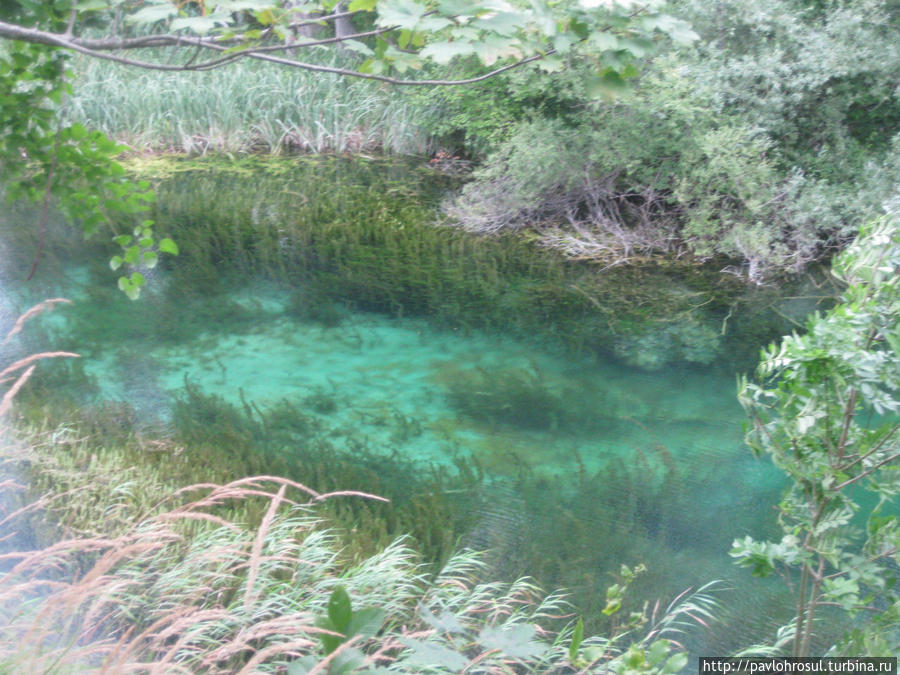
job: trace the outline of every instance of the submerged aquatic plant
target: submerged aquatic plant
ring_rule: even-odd
[[[535,363],[526,367],[508,368],[478,367],[452,371],[442,378],[449,406],[471,419],[491,426],[506,426],[511,428],[538,431],[564,431],[580,435],[587,435],[610,423],[614,411],[606,408],[598,409],[595,400],[603,395],[594,391],[593,401],[588,401],[583,389],[564,382],[550,382]]]
[[[565,405],[561,394],[550,387],[536,367],[511,369],[489,369],[477,367],[469,370],[460,371],[451,378],[447,386],[447,399],[451,406],[472,419],[489,424],[501,424],[524,429],[545,430],[559,427],[566,415]]]

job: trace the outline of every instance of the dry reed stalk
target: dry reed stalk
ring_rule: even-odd
[[[47,352],[31,355],[15,362],[0,372],[0,384],[9,381],[8,375],[23,367],[27,366],[38,360],[49,358],[67,357],[74,358],[79,358],[80,354],[58,351],[60,352]],[[11,390],[6,393],[3,398],[3,403],[7,408],[11,401],[12,397],[24,383],[24,379],[28,378],[33,370],[33,366],[22,375],[18,379]],[[4,413],[6,408],[0,406],[0,414]]]
[[[72,304],[72,301],[64,298],[51,298],[43,301],[33,306],[18,318],[2,342],[0,342],[0,346],[5,345],[12,337],[20,332],[27,321],[35,316],[40,314],[45,311],[50,311],[59,303]]]
[[[19,508],[9,514],[0,520],[0,528],[11,522],[20,516],[31,511],[35,511],[40,510],[53,501],[46,495],[40,498],[36,501]],[[23,487],[11,481],[5,481],[0,484],[0,490],[8,485],[18,489]]]
[[[11,406],[13,398],[25,383],[29,379],[35,368],[33,364],[25,372],[21,374],[15,382],[3,396],[0,400],[0,418],[8,411]],[[6,381],[4,380],[0,380],[0,384]]]
[[[389,499],[376,495],[359,491],[354,491],[337,491],[321,494],[313,499],[316,502],[321,501],[335,497],[344,496],[355,496],[382,502],[389,503]]]
[[[272,498],[269,507],[258,528],[251,551],[245,593],[243,603],[245,611],[249,611],[250,606],[255,602],[256,598],[254,591],[254,586],[257,575],[264,542],[276,514],[277,510],[283,499],[287,486],[282,484],[274,498]]]
[[[185,646],[197,635],[201,633],[205,628],[204,622],[231,618],[231,613],[226,610],[204,610],[185,613],[183,617],[167,629],[155,636],[155,642],[160,648],[167,647],[162,659],[155,664],[159,669],[170,665]],[[179,639],[173,644],[167,646],[166,642],[176,635]]]
[[[274,635],[290,635],[294,634],[309,635],[331,635],[342,638],[338,633],[317,627],[309,623],[300,623],[299,620],[312,618],[295,615],[287,615],[255,624],[238,632],[231,640],[205,655],[203,662],[205,666],[211,666],[217,663],[225,662],[246,651],[258,651],[251,643],[255,640],[261,640]],[[280,645],[284,650],[302,647],[315,647],[317,642],[307,637],[295,639]],[[290,643],[290,647],[285,646]]]
[[[0,560],[19,558],[23,559],[4,577],[0,578],[0,586],[14,575],[21,574],[29,568],[36,568],[33,573],[39,573],[48,560],[62,553],[70,553],[74,551],[83,552],[91,552],[104,549],[115,543],[115,539],[93,538],[77,540],[65,540],[51,545],[44,549],[36,551],[16,552],[4,554],[0,554]]]
[[[256,666],[264,661],[271,656],[278,654],[283,654],[297,649],[301,649],[307,645],[300,640],[281,644],[271,645],[261,650],[254,655],[236,675],[248,675],[253,672]],[[315,669],[309,671],[308,675],[312,675]]]
[[[232,523],[221,517],[206,513],[200,512],[201,513],[179,511],[179,512],[166,513],[158,515],[157,518],[161,520],[178,520],[187,519],[210,522],[232,530],[239,533],[240,528]]]

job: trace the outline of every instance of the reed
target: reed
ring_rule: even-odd
[[[570,612],[562,594],[545,595],[527,578],[510,583],[479,582],[485,571],[473,553],[456,554],[434,578],[416,564],[415,554],[399,540],[356,564],[343,563],[334,534],[322,528],[311,507],[332,500],[378,498],[362,493],[319,494],[301,484],[269,475],[224,484],[204,483],[168,494],[161,504],[130,519],[124,528],[104,526],[95,536],[64,537],[39,548],[3,552],[0,557],[0,666],[4,671],[58,673],[77,672],[226,673],[323,671],[334,660],[346,673],[363,666],[389,666],[392,672],[424,673],[464,670],[473,673],[570,673],[574,651],[595,646],[597,673],[627,648],[633,651],[683,632],[689,617],[704,624],[716,606],[707,594],[693,594],[661,616],[630,617],[629,632],[573,642],[571,625],[560,633],[550,627]],[[370,617],[368,628],[336,633],[322,620],[334,615],[332,606],[339,591]],[[263,500],[267,506],[262,517],[248,521],[221,517],[209,509],[245,499]],[[70,496],[51,493],[38,507]]]
[[[84,59],[73,63],[78,83],[66,106],[69,119],[102,131],[140,152],[181,152],[192,155],[211,153],[365,153],[426,154],[431,144],[425,128],[434,112],[400,91],[361,80],[243,61],[222,69],[190,73],[142,72],[106,62]],[[338,54],[326,58],[326,65],[342,66],[351,57]]]

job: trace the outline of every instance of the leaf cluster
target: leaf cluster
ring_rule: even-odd
[[[840,304],[825,314],[817,314],[808,321],[805,333],[788,336],[764,350],[755,381],[742,379],[739,397],[751,420],[746,440],[755,453],[767,456],[792,479],[780,506],[781,542],[758,541],[748,537],[735,541],[732,555],[759,577],[779,573],[788,581],[798,603],[792,642],[794,655],[809,655],[815,619],[823,607],[838,607],[854,615],[888,618],[899,601],[896,590],[896,564],[900,547],[900,528],[892,501],[900,491],[900,299],[900,228],[894,218],[886,217],[865,227],[856,241],[834,261],[834,275],[847,286]],[[863,490],[875,498],[862,501]]]

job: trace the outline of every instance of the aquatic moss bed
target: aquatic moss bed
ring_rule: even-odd
[[[103,245],[81,248],[69,238],[52,238],[35,284],[23,286],[12,281],[28,263],[29,238],[6,224],[3,282],[7,317],[48,295],[67,295],[76,303],[44,318],[18,349],[69,348],[84,354],[80,362],[49,364],[22,394],[23,415],[73,424],[124,466],[146,463],[176,484],[279,472],[318,489],[362,489],[392,498],[391,507],[365,506],[330,515],[346,532],[347,556],[362,555],[407,532],[425,557],[437,563],[462,544],[488,550],[494,575],[509,577],[532,573],[543,586],[571,588],[576,606],[601,631],[603,590],[621,564],[646,563],[651,571],[636,585],[633,602],[673,597],[689,586],[724,577],[740,588],[732,619],[742,623],[740,636],[726,628],[697,639],[697,651],[719,652],[776,626],[781,598],[732,570],[727,551],[735,535],[766,532],[782,482],[770,467],[755,462],[743,447],[733,377],[737,364],[750,363],[762,342],[785,330],[781,314],[803,312],[807,300],[780,302],[778,289],[747,289],[710,268],[687,265],[602,269],[593,264],[568,261],[518,238],[484,239],[435,225],[439,200],[452,182],[420,165],[344,159],[273,161],[157,160],[134,170],[157,181],[157,227],[178,240],[182,253],[151,274],[149,287],[138,303],[123,298],[103,260]]]

